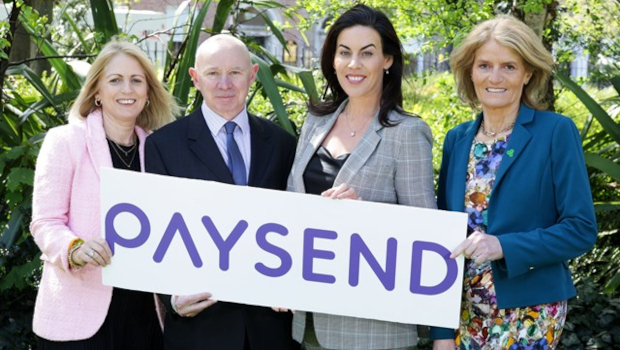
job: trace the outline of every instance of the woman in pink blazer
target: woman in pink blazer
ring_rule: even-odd
[[[52,129],[48,132],[38,157],[35,176],[31,230],[35,240],[42,252],[43,273],[35,306],[33,328],[39,339],[39,349],[91,349],[95,350],[122,349],[163,349],[162,332],[157,319],[156,304],[153,294],[103,286],[101,268],[110,263],[111,251],[100,232],[100,167],[111,167],[142,172],[144,166],[143,149],[147,130],[155,129],[172,120],[179,108],[157,77],[151,62],[142,50],[128,41],[113,40],[104,47],[89,70],[85,83],[70,112],[68,124]]]

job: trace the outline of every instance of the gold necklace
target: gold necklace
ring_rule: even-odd
[[[481,131],[484,135],[492,137],[494,137],[497,135],[510,130],[514,127],[515,123],[514,120],[511,124],[504,128],[498,131],[486,131],[484,125],[484,117],[481,122]]]
[[[116,148],[125,154],[125,157],[128,157],[129,152],[133,152],[137,144],[138,143],[134,141],[133,145],[128,150],[124,150],[119,144],[114,141],[110,139],[107,140],[111,141],[116,147]]]
[[[126,151],[123,149],[115,142],[113,140],[107,139],[111,144],[113,146],[111,147],[118,156],[121,161],[126,167],[127,169],[131,169],[131,166],[134,161],[136,154],[138,153],[136,148],[137,142],[135,142],[133,146],[128,150]],[[125,154],[126,158],[131,151],[132,153],[131,159],[127,163],[125,160],[121,155],[119,152],[119,150]]]

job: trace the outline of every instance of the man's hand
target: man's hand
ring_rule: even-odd
[[[211,306],[217,302],[216,300],[210,299],[212,295],[211,293],[202,293],[198,294],[184,296],[172,296],[171,301],[172,307],[176,313],[183,317],[193,317],[207,308]]]

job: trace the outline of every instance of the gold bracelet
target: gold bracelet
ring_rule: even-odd
[[[84,240],[80,239],[76,239],[78,240],[74,240],[69,251],[68,255],[68,259],[69,265],[71,269],[77,270],[83,267],[83,265],[79,265],[74,261],[72,256],[75,251],[84,243]]]

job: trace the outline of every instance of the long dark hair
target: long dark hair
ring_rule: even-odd
[[[313,114],[321,116],[333,113],[348,96],[338,81],[333,64],[337,49],[337,38],[343,30],[358,25],[369,27],[377,31],[380,36],[383,49],[383,55],[392,57],[393,61],[388,74],[383,74],[383,87],[380,101],[379,120],[383,126],[394,126],[387,116],[392,109],[403,114],[408,114],[403,109],[402,79],[403,75],[403,56],[401,43],[392,24],[385,14],[380,11],[363,4],[358,4],[341,15],[332,25],[325,39],[321,56],[321,70],[327,82],[323,98],[331,91],[331,99],[323,102],[315,101],[310,101],[309,108]]]

